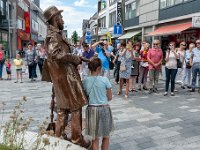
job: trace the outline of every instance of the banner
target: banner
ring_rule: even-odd
[[[122,23],[122,3],[121,2],[117,2],[117,23],[123,24]]]
[[[29,12],[25,12],[24,14],[25,26],[25,31],[26,33],[30,33],[30,13]]]

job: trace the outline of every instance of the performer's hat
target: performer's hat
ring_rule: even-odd
[[[49,7],[45,10],[43,14],[45,19],[46,19],[46,23],[47,22],[51,19],[58,14],[60,14],[60,13],[64,11],[62,10],[58,10],[58,8],[54,6],[51,6]]]

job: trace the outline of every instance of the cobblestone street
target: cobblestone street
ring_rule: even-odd
[[[113,99],[111,103],[112,110],[115,123],[115,130],[111,137],[110,150],[138,150],[142,149],[153,150],[163,150],[167,149],[176,150],[196,150],[200,149],[200,101],[198,93],[191,93],[186,90],[181,90],[179,85],[177,85],[178,91],[174,97],[169,96],[165,97],[163,96],[164,88],[164,82],[160,80],[159,87],[159,93],[150,95],[145,91],[134,93],[132,93],[127,101],[121,96],[117,96],[118,85],[114,84],[113,80],[111,80],[113,84]],[[33,117],[34,121],[31,125],[30,131],[36,132],[39,124],[50,114],[49,107],[51,96],[51,83],[42,82],[37,79],[37,81],[32,83],[27,79],[27,74],[24,77],[24,83],[14,83],[14,79],[10,81],[4,80],[0,82],[0,117],[1,119],[3,114],[3,122],[9,119],[9,115],[17,101],[24,96],[27,96],[27,101],[24,106],[25,111],[25,115]],[[3,112],[1,101],[6,103],[5,109]]]

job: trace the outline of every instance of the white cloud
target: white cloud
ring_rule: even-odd
[[[76,6],[80,6],[78,7],[84,6],[88,4],[88,2],[84,0],[78,0],[80,1],[75,1],[74,4]]]
[[[46,1],[41,1],[41,8],[44,10],[50,6],[55,6],[59,9],[64,10],[62,13],[63,18],[65,23],[65,26],[67,26],[68,34],[68,38],[70,38],[73,32],[74,31],[76,30],[79,36],[82,36],[82,23],[83,19],[89,19],[95,12],[94,10],[94,13],[90,13],[89,11],[83,11],[79,10],[77,6],[75,7],[70,6],[66,6],[66,4],[62,2],[62,0],[50,0]],[[84,1],[80,0],[79,2],[85,3],[86,1],[82,0]]]

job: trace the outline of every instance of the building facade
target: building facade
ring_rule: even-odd
[[[0,43],[4,44],[5,52],[7,57],[15,57],[16,53],[22,50],[26,50],[27,48],[27,44],[30,42],[34,43],[37,42],[43,43],[45,38],[46,38],[47,32],[47,26],[44,20],[42,13],[42,11],[39,6],[40,2],[39,0],[0,0]]]
[[[106,33],[109,32],[112,36],[113,32],[113,25],[118,22],[117,2],[121,2],[122,12],[122,17],[123,35],[117,39],[125,40],[130,39],[134,41],[140,41],[144,40],[152,43],[153,39],[160,39],[163,43],[167,43],[172,40],[178,44],[180,41],[184,40],[188,43],[193,42],[200,37],[200,9],[198,8],[200,5],[200,0],[120,0],[98,0],[98,33],[99,39],[107,39]],[[192,21],[199,22],[199,26],[192,26]],[[196,15],[196,20],[193,19]]]
[[[17,52],[25,49],[30,40],[30,31],[31,33],[30,24],[30,2],[27,0],[19,0],[17,4],[17,15],[16,19],[18,24],[17,25],[17,30],[16,34],[17,38],[16,37],[17,41]]]
[[[9,26],[10,22],[9,21],[11,17],[11,14],[9,14],[9,10],[11,10],[11,2],[6,0],[0,0],[0,43],[4,45],[4,50],[7,57],[9,57],[10,53],[9,44],[10,44],[9,42],[10,34],[9,30],[10,30]]]

